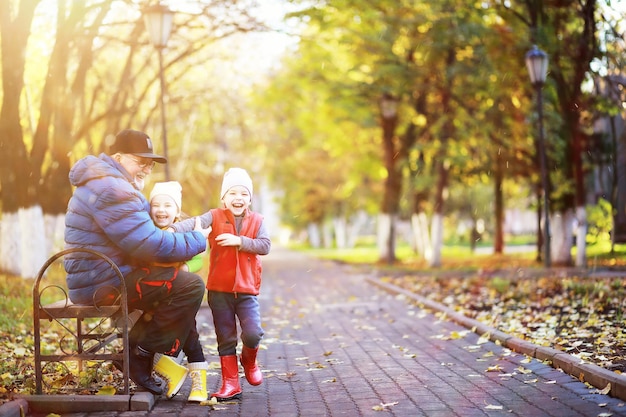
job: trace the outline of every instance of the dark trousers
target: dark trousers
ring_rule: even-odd
[[[242,343],[247,347],[252,349],[257,348],[264,334],[261,323],[259,302],[257,296],[246,294],[237,294],[212,291],[208,291],[208,303],[211,308],[218,346],[218,352],[220,356],[225,356],[236,355],[237,337],[237,317],[241,328],[241,335]]]
[[[132,328],[130,334],[131,344],[140,346],[144,349],[154,353],[176,354],[182,347],[189,347],[197,357],[199,351],[202,355],[202,349],[199,342],[195,319],[204,295],[205,287],[202,278],[195,274],[178,270],[172,267],[152,267],[139,269],[132,272],[125,277],[128,295],[128,303],[130,308],[144,311],[144,315]],[[189,358],[195,361],[204,361],[204,355],[200,358]]]

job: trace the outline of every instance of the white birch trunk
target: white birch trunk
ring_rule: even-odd
[[[430,259],[432,256],[432,247],[430,243],[428,221],[426,214],[422,212],[418,214],[414,213],[411,217],[411,222],[413,233],[413,240],[416,251],[423,259]]]
[[[443,243],[443,216],[438,213],[434,213],[432,221],[431,235],[432,247],[432,254],[430,259],[426,259],[431,267],[437,267],[441,266],[442,251]]]
[[[24,209],[19,209],[17,213],[3,213],[0,222],[0,268],[3,272],[25,278],[35,278],[48,255],[48,245],[44,225],[42,209],[39,205]]]
[[[345,218],[341,217],[335,217],[333,220],[334,231],[335,239],[335,243],[337,248],[343,249],[347,247],[347,227]]]
[[[567,211],[556,214],[550,217],[551,240],[551,260],[553,265],[571,265],[572,261],[571,251],[573,244],[573,222],[574,218],[572,210],[567,210]]]
[[[44,219],[43,212],[40,206],[34,206],[29,208],[19,210],[19,216],[21,232],[21,276],[25,278],[35,278],[48,257],[49,238],[45,232]]]
[[[377,245],[379,253],[379,259],[389,259],[388,248],[388,240],[390,236],[391,216],[386,213],[378,213],[377,230]]]
[[[44,215],[44,223],[46,239],[46,255],[49,256],[64,249],[65,215]]]
[[[318,225],[314,223],[309,223],[307,227],[309,243],[314,248],[320,248],[321,244],[321,238]]]
[[[14,275],[21,275],[21,238],[19,215],[18,213],[11,213],[3,212],[0,221],[0,270],[6,273]]]
[[[580,207],[579,205],[576,210],[576,217],[578,226],[577,229],[576,243],[577,249],[575,264],[578,267],[586,267],[586,237],[588,229],[586,210],[584,206]]]
[[[322,226],[322,243],[324,248],[329,249],[327,248],[332,248],[333,244],[333,227],[332,222],[324,222]]]
[[[365,211],[360,210],[353,216],[347,228],[346,237],[347,241],[346,244],[348,248],[354,248],[356,244],[357,239],[363,227],[367,222],[368,217]]]

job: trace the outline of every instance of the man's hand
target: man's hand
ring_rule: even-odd
[[[208,237],[211,231],[212,231],[212,227],[210,225],[208,228],[204,229],[202,228],[201,223],[200,217],[196,217],[195,220],[195,225],[194,230],[197,231],[201,232],[205,238],[206,239],[208,239]]]
[[[236,246],[240,247],[242,244],[242,240],[240,236],[235,235],[228,233],[224,233],[219,235],[216,237],[216,243],[220,246]]]

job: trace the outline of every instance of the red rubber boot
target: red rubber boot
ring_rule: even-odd
[[[244,345],[242,349],[242,353],[240,359],[242,365],[244,369],[245,376],[249,384],[256,386],[261,384],[263,380],[262,374],[257,364],[256,357],[257,357],[258,347],[254,349],[249,348]]]
[[[226,401],[234,399],[240,399],[242,391],[240,386],[238,369],[237,356],[235,355],[231,355],[229,356],[220,356],[222,380],[222,385],[219,391],[211,394],[211,397],[215,397],[219,401]]]

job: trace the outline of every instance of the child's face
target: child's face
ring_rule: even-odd
[[[161,228],[167,227],[174,223],[179,214],[179,210],[174,200],[169,195],[159,194],[153,197],[150,203],[150,215],[156,225]]]
[[[250,206],[251,202],[251,196],[249,192],[246,187],[240,186],[234,186],[229,189],[226,193],[222,199],[225,208],[229,210],[236,216],[242,215],[246,209]]]

